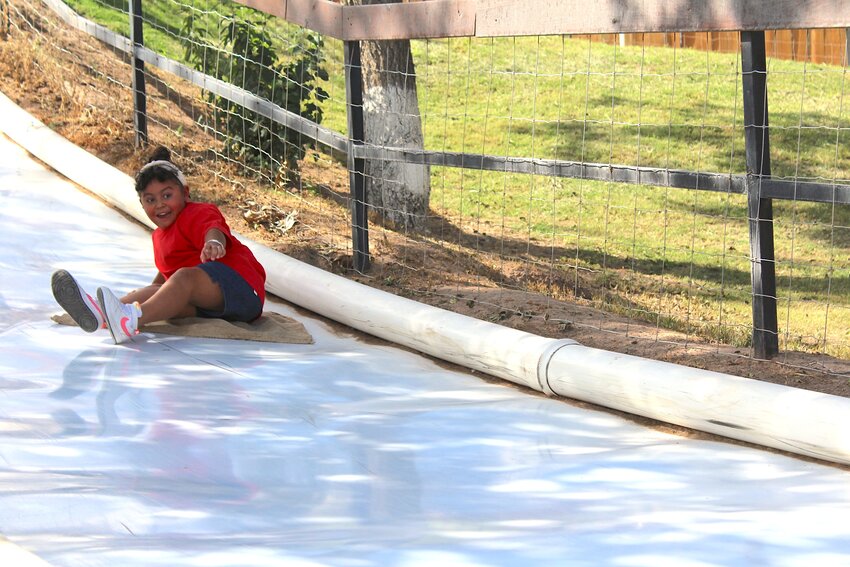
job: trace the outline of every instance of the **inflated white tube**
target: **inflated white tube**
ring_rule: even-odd
[[[268,271],[268,291],[312,311],[383,339],[550,394],[586,401],[606,407],[736,439],[840,463],[850,464],[850,400],[843,398],[585,347],[572,341],[545,338],[438,309],[364,286],[298,261],[246,240]],[[131,178],[55,134],[0,94],[0,128],[12,139],[62,174],[151,227],[136,198]]]
[[[839,463],[850,464],[850,399],[704,370],[576,345],[559,349],[549,361],[546,380],[548,388],[557,395],[581,400],[653,419],[760,445]]]

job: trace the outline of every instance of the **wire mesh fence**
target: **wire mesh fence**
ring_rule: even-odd
[[[363,101],[371,269],[352,270],[350,170],[342,152],[349,127],[343,43],[231,3],[160,0],[144,4],[144,43],[153,52],[254,96],[243,105],[149,63],[145,68],[151,143],[170,146],[187,172],[195,195],[219,203],[243,230],[294,256],[374,286],[463,313],[550,336],[566,336],[614,350],[638,349],[634,344],[667,345],[667,350],[721,354],[733,361],[752,355],[751,220],[742,180],[747,172],[742,101],[741,51],[697,51],[678,41],[599,41],[597,36],[470,38],[374,42],[364,64]],[[769,57],[767,71],[772,179],[790,182],[791,199],[772,202],[780,363],[788,367],[814,367],[842,379],[848,368],[825,357],[850,358],[850,210],[841,198],[793,199],[796,186],[814,182],[838,195],[850,178],[845,67],[804,56],[792,60]],[[39,97],[68,137],[131,173],[140,165],[145,151],[116,152],[133,144],[133,98],[129,50],[107,46],[59,19],[38,0],[6,0],[5,73],[20,73],[21,96]],[[129,36],[127,4],[76,0],[71,7],[119,36]],[[256,99],[340,135],[326,144],[283,124]],[[617,179],[669,178],[677,172],[688,172],[689,190],[675,183],[619,183]],[[581,176],[551,173],[565,162],[581,166]],[[28,58],[39,71],[11,68]],[[821,358],[801,361],[797,352],[818,354]]]

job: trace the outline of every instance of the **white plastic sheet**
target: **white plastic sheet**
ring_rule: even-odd
[[[122,291],[146,283],[153,276],[148,233],[30,160],[15,146],[2,139],[0,155],[0,532],[13,544],[56,566],[476,565],[702,566],[721,565],[837,565],[850,563],[850,475],[844,470],[749,447],[669,435],[615,416],[449,370],[409,352],[367,341],[273,302],[269,308],[301,319],[317,340],[314,345],[276,345],[146,335],[128,346],[114,346],[106,332],[90,334],[52,323],[48,317],[58,310],[50,294],[49,273],[62,266],[91,288],[103,283]]]

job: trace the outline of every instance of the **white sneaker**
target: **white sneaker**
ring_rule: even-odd
[[[90,333],[106,327],[104,315],[97,301],[82,288],[69,272],[65,270],[58,270],[52,274],[51,283],[53,295],[57,302],[83,330]]]
[[[111,333],[116,344],[120,344],[132,339],[138,332],[138,317],[141,316],[141,310],[137,304],[124,304],[108,288],[100,287],[97,291],[98,302],[106,320],[107,325]]]

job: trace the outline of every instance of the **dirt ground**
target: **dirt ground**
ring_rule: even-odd
[[[837,395],[850,397],[850,362],[824,356],[785,351],[774,361],[753,361],[750,350],[712,343],[595,309],[580,300],[562,301],[496,285],[508,281],[519,286],[548,276],[527,263],[506,259],[495,242],[490,250],[478,239],[473,249],[462,241],[442,238],[448,219],[433,218],[430,232],[410,238],[374,221],[370,234],[373,265],[365,275],[351,270],[348,210],[348,177],[345,168],[325,157],[305,159],[302,170],[305,187],[293,192],[276,189],[272,182],[222,157],[221,142],[196,126],[206,109],[200,92],[168,75],[151,69],[152,76],[148,83],[151,143],[168,145],[191,181],[193,198],[217,203],[236,231],[301,260],[384,290],[464,314],[544,336],[574,339],[584,345]],[[87,35],[66,29],[47,15],[25,14],[28,25],[21,14],[12,14],[13,25],[0,28],[0,90],[54,130],[109,163],[133,176],[149,149],[136,150],[134,141],[131,92],[128,87],[131,72],[126,60]],[[285,220],[292,213],[295,223],[288,229]]]

